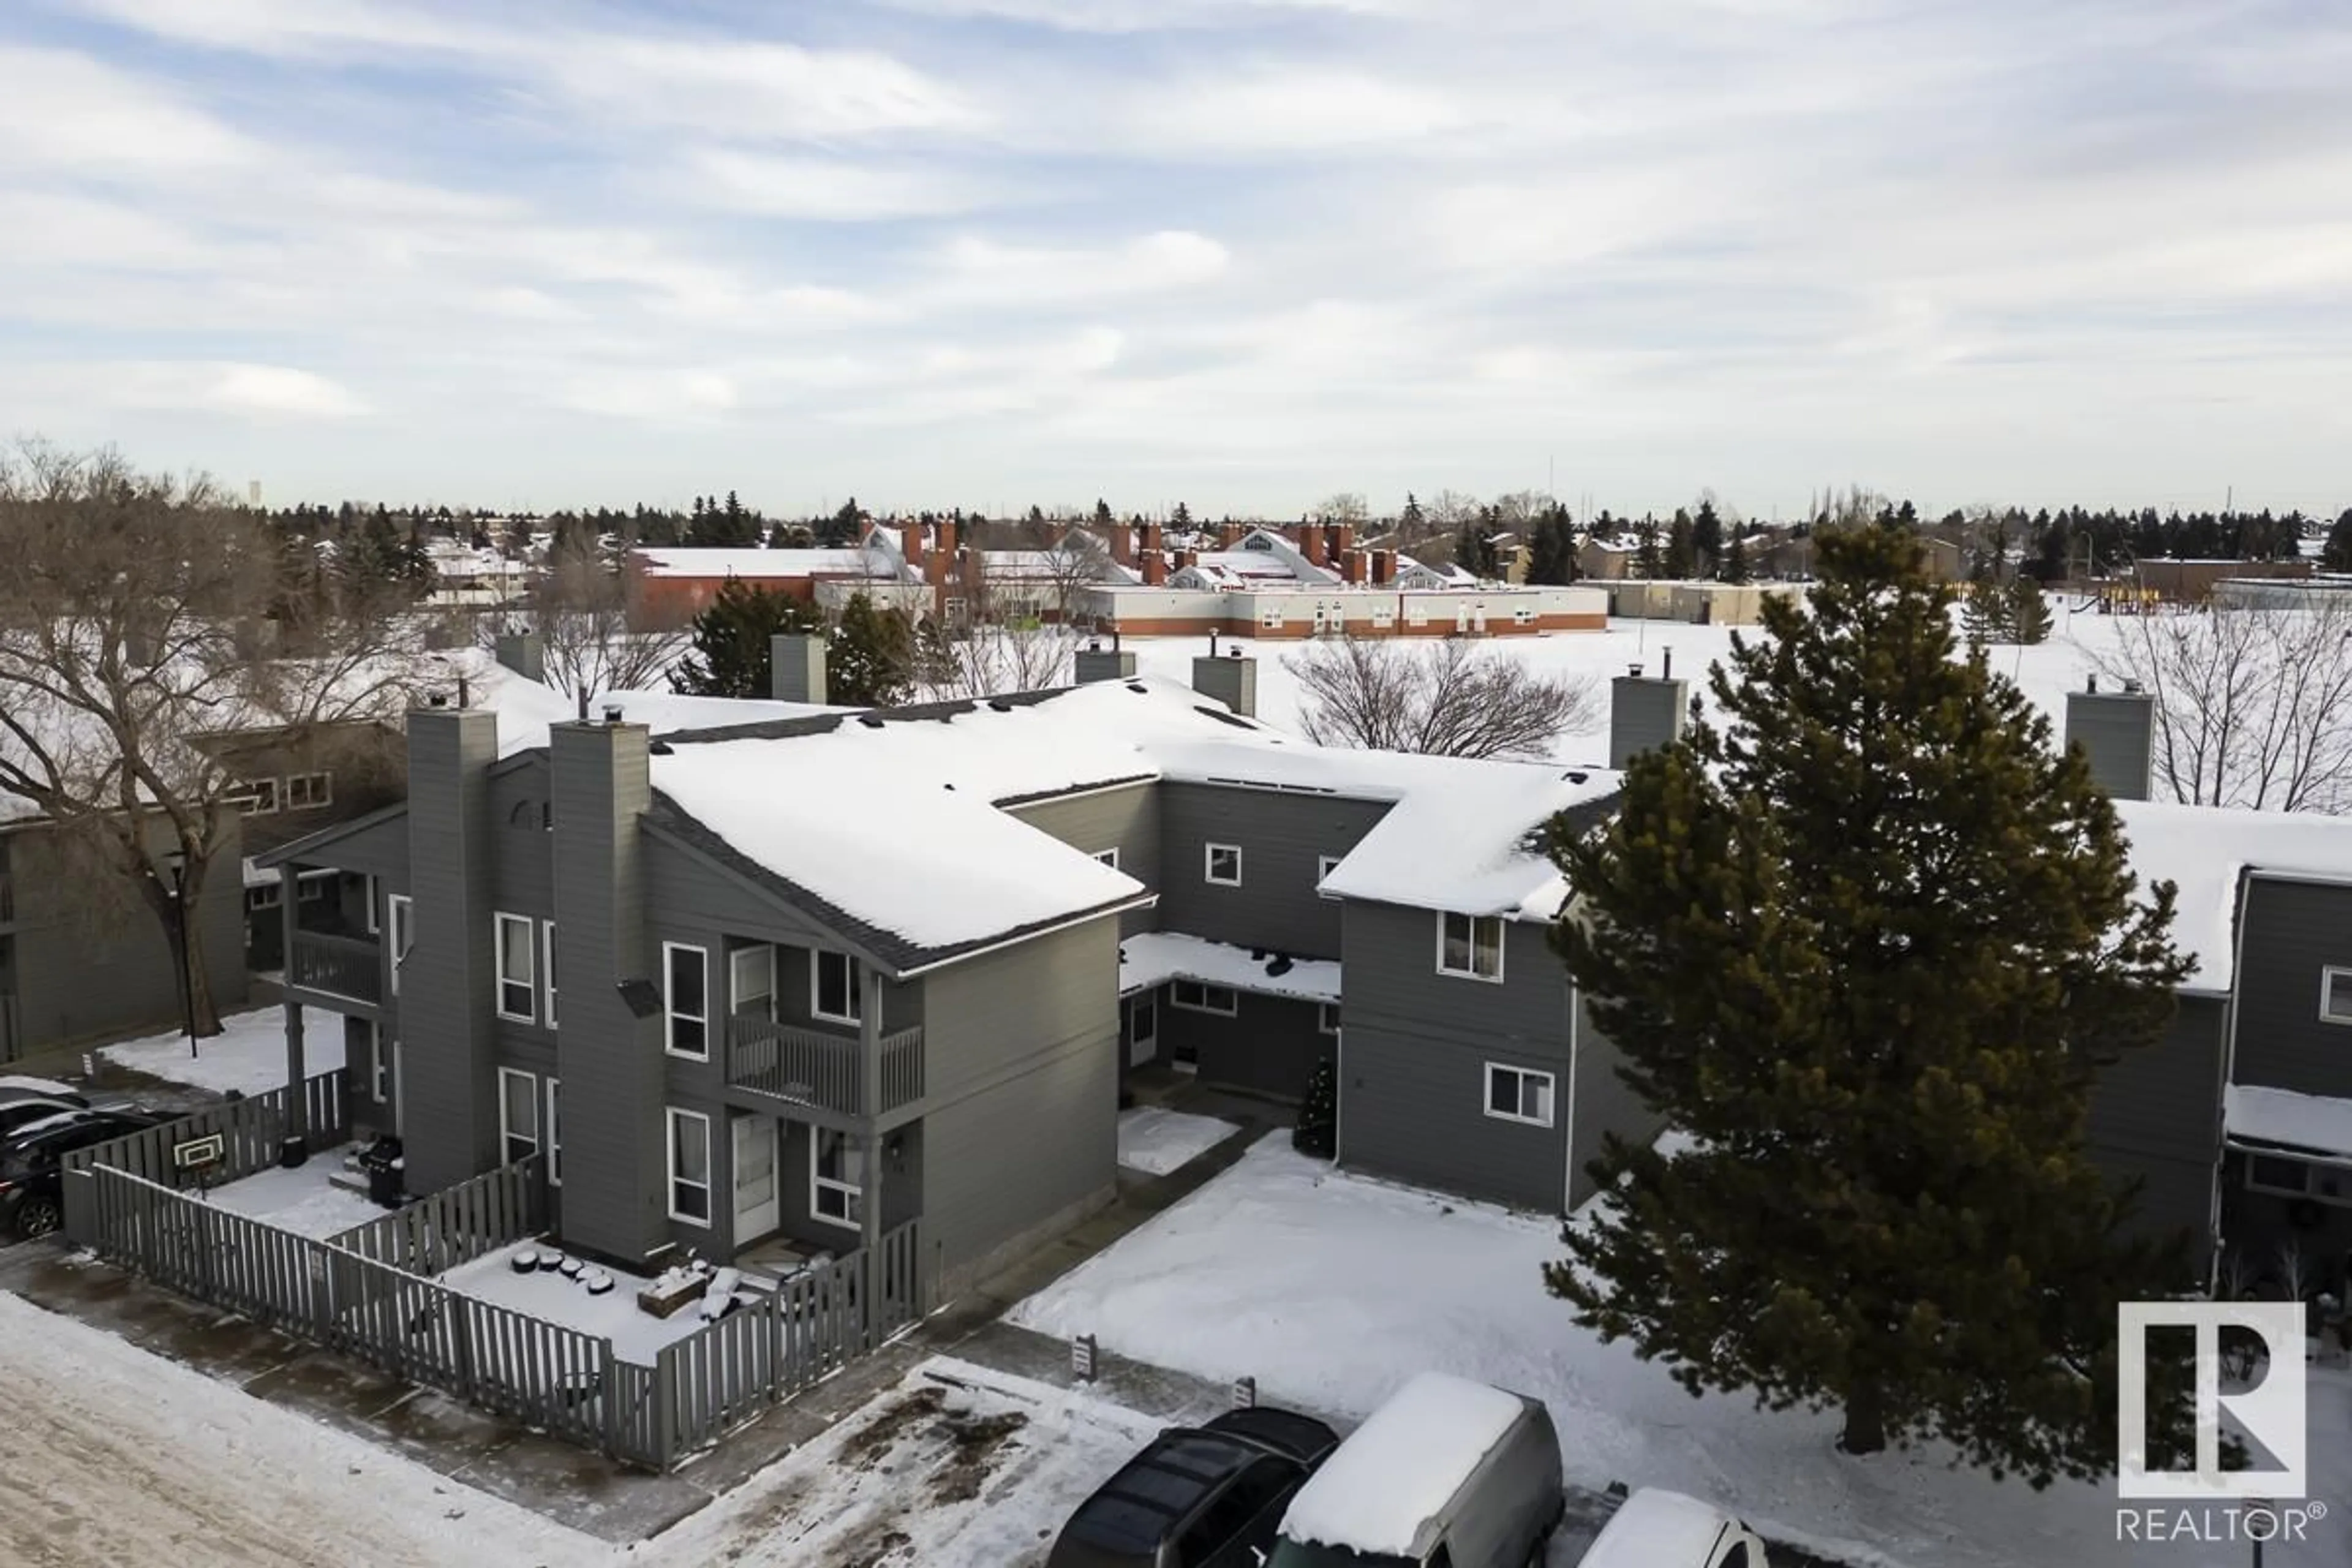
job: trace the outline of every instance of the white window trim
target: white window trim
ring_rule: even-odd
[[[1500,985],[1505,977],[1506,923],[1500,916],[1475,916],[1441,910],[1436,917],[1436,972],[1443,976],[1466,979]],[[1448,966],[1446,952],[1446,921],[1458,918],[1470,921],[1469,938],[1472,968],[1458,969]],[[1478,927],[1484,921],[1492,921],[1495,931],[1496,970],[1492,975],[1479,973],[1475,969]]]
[[[764,955],[766,971],[766,1016],[771,1022],[776,1018],[777,964],[775,947],[771,943],[758,943],[732,949],[729,954],[729,1016],[741,1016],[743,1009],[744,988],[740,983],[740,963],[748,956],[755,953]]]
[[[1341,1032],[1341,1025],[1338,1016],[1339,1012],[1339,1004],[1333,1002],[1318,1003],[1318,1033],[1324,1036],[1336,1037]]]
[[[386,1039],[382,1026],[373,1021],[366,1021],[369,1047],[369,1096],[372,1102],[380,1105],[388,1103],[391,1098],[392,1078],[391,1043]]]
[[[554,959],[556,933],[556,922],[551,919],[541,921],[543,950],[541,957],[541,995],[545,1026],[551,1029],[557,1029],[557,988]]]
[[[1320,884],[1339,868],[1343,858],[1339,856],[1322,855],[1318,857],[1317,881],[1318,897],[1328,901],[1339,901],[1339,895],[1322,890]]]
[[[2339,976],[2352,982],[2352,967],[2339,966],[2325,966],[2321,972],[2318,1016],[2321,1022],[2342,1026],[2352,1026],[2352,1014],[2333,1013],[2329,1009],[2330,997],[2336,981]]]
[[[540,1088],[536,1076],[525,1070],[501,1067],[498,1070],[499,1142],[500,1163],[512,1163],[509,1149],[515,1141],[527,1141],[530,1145],[530,1152],[538,1153],[544,1146],[538,1131]],[[517,1132],[509,1121],[509,1080],[520,1080],[528,1085],[528,1101],[532,1109],[532,1126],[527,1137]]]
[[[855,1206],[862,1210],[865,1195],[863,1184],[844,1182],[819,1175],[819,1156],[823,1130],[811,1126],[807,1141],[810,1153],[810,1217],[814,1221],[854,1231],[863,1231],[863,1218],[845,1219],[821,1212],[818,1206],[819,1194],[826,1191],[845,1193],[855,1200]],[[867,1154],[867,1150],[860,1147],[861,1162]]]
[[[380,891],[377,879],[373,873],[364,876],[365,905],[364,928],[370,935],[381,935],[381,920]]]
[[[561,1165],[560,1104],[559,1096],[560,1078],[551,1075],[544,1079],[545,1104],[541,1113],[544,1131],[542,1145],[546,1157],[546,1170],[549,1185],[558,1187],[562,1185]]]
[[[687,1060],[709,1061],[712,1026],[709,1019],[710,981],[708,949],[697,944],[666,942],[662,945],[662,976],[665,1054]],[[675,969],[674,954],[680,952],[696,953],[703,971],[702,1001],[704,1011],[700,1016],[677,1013],[673,994]],[[676,1022],[680,1016],[701,1024],[703,1048],[699,1051],[681,1050],[675,1046]]]
[[[332,786],[331,771],[284,776],[282,798],[288,810],[320,809],[332,805]],[[318,781],[319,792],[315,798],[298,801],[296,784]]]
[[[704,1228],[710,1227],[716,1184],[709,1179],[715,1173],[715,1147],[711,1141],[710,1118],[703,1113],[667,1106],[665,1118],[667,1154],[665,1205],[670,1220]],[[699,1183],[684,1180],[679,1172],[677,1130],[681,1120],[690,1120],[700,1124],[705,1149],[706,1179]],[[675,1202],[680,1186],[699,1186],[704,1194],[706,1215],[700,1218],[679,1212]]]
[[[812,949],[809,966],[810,984],[809,1006],[812,1018],[819,1021],[853,1026],[861,1024],[862,994],[862,975],[856,960],[849,954],[836,950]],[[846,967],[846,992],[850,1011],[846,1014],[827,1013],[821,1005],[821,973],[824,960],[839,959]]]
[[[1180,978],[1172,981],[1170,991],[1170,1005],[1177,1009],[1229,1017],[1236,1016],[1238,993],[1232,987]],[[1223,1007],[1212,1005],[1207,998],[1212,991],[1222,991],[1232,1005]],[[1200,1001],[1189,1003],[1181,999],[1181,987],[1193,987],[1200,994]]]
[[[386,897],[386,941],[390,993],[396,996],[400,988],[400,973],[409,951],[413,951],[415,934],[413,900],[407,895],[391,894]],[[402,945],[404,937],[407,948]]]
[[[1114,846],[1108,848],[1094,852],[1092,858],[1114,869],[1120,868],[1120,853],[1118,847]]]
[[[1210,885],[1238,888],[1244,885],[1244,851],[1239,845],[1212,842],[1204,844],[1203,865],[1203,879]],[[1214,872],[1215,858],[1220,851],[1231,852],[1234,863],[1234,875],[1229,879],[1217,877]]]
[[[498,1018],[530,1025],[536,1023],[538,983],[535,972],[538,937],[537,922],[529,917],[503,912],[495,913],[493,929],[495,1005]],[[530,954],[533,973],[509,974],[506,965],[508,945],[505,934],[510,926],[520,926],[524,933],[524,951]],[[507,1007],[507,992],[509,985],[519,985],[529,991],[533,1000],[530,1007],[519,1014]]]
[[[1521,1124],[1549,1128],[1556,1124],[1556,1114],[1548,1114],[1541,1118],[1497,1110],[1493,1108],[1493,1086],[1497,1073],[1509,1073],[1521,1081],[1520,1092],[1514,1097],[1516,1103],[1524,1103],[1524,1079],[1541,1079],[1546,1086],[1545,1097],[1548,1108],[1556,1112],[1558,1086],[1556,1075],[1548,1071],[1520,1068],[1509,1063],[1486,1062],[1482,1088],[1482,1109],[1488,1118]]]
[[[2244,1185],[2248,1191],[2295,1199],[2306,1199],[2315,1203],[2338,1207],[2352,1206],[2352,1190],[2332,1194],[2317,1190],[2315,1177],[2325,1165],[2287,1152],[2246,1150]],[[2258,1181],[2255,1174],[2257,1162],[2270,1160],[2299,1165],[2303,1174],[2303,1183],[2299,1187],[2289,1188]]]
[[[242,816],[275,815],[279,809],[279,784],[273,778],[236,781],[224,795],[223,802]]]
[[[282,883],[268,883],[247,889],[247,906],[249,911],[257,912],[281,908],[283,895]]]

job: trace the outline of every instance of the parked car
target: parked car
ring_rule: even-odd
[[[19,1127],[0,1141],[0,1230],[19,1239],[33,1239],[53,1233],[62,1223],[62,1160],[68,1152],[159,1124],[165,1116],[134,1110],[79,1108],[61,1110]]]
[[[34,1078],[0,1079],[0,1138],[32,1121],[44,1120],[61,1111],[89,1108],[88,1099],[67,1086]]]
[[[1769,1568],[1765,1543],[1735,1517],[1714,1505],[1682,1494],[1653,1488],[1633,1491],[1580,1559],[1580,1568]]]
[[[1336,1432],[1320,1421],[1286,1410],[1258,1407],[1228,1412],[1199,1427],[1165,1430],[1075,1510],[1052,1548],[1046,1568],[1255,1568],[1265,1561],[1285,1508],[1339,1443]]]
[[[1295,1497],[1283,1518],[1269,1568],[1520,1568],[1538,1563],[1565,1510],[1559,1443],[1549,1412],[1532,1397],[1432,1372],[1412,1378],[1352,1435]]]

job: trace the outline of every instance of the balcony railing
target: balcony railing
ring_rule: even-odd
[[[376,942],[361,939],[297,931],[288,959],[287,976],[289,985],[370,1005],[380,1002],[382,991],[381,953]]]
[[[871,1112],[864,1107],[859,1039],[753,1017],[737,1017],[728,1020],[728,1076],[730,1085],[776,1098],[853,1116],[887,1113],[922,1098],[924,1079],[922,1027],[918,1026],[884,1035],[880,1042],[881,1105]]]

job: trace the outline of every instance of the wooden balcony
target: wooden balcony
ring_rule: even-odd
[[[924,1079],[923,1031],[919,1025],[882,1036],[880,1042],[881,1105],[869,1110],[865,1106],[858,1038],[853,1035],[829,1033],[754,1017],[737,1017],[728,1020],[728,1080],[730,1085],[784,1100],[854,1116],[882,1115],[922,1098]]]
[[[286,978],[290,986],[373,1005],[382,1000],[381,949],[374,941],[298,931],[287,959]]]

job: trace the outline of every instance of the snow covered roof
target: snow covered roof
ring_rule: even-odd
[[[2352,820],[2311,813],[2261,812],[2155,802],[2118,801],[2117,811],[2131,847],[2131,865],[2145,883],[2169,879],[2178,885],[2178,911],[2172,933],[2178,948],[2198,960],[2198,969],[2181,989],[2196,993],[2227,993],[2233,982],[2236,920],[2242,879],[2246,872],[2273,872],[2286,876],[2352,877]]]
[[[1282,1536],[1303,1543],[1327,1545],[1370,1555],[1422,1558],[1433,1547],[1436,1519],[1494,1445],[1524,1414],[1521,1397],[1483,1384],[1436,1373],[1423,1373],[1410,1381],[1339,1447],[1292,1500],[1280,1527]]]
[[[879,575],[865,549],[656,548],[639,547],[631,552],[641,572],[649,578],[733,576],[745,579],[798,578],[823,575]]]
[[[1264,959],[1253,958],[1248,948],[1175,932],[1148,932],[1124,937],[1120,949],[1120,995],[1181,979],[1261,994],[1318,1002],[1339,1002],[1340,994],[1341,965],[1336,961],[1282,958],[1271,953]],[[1279,974],[1270,967],[1277,963],[1284,965]]]
[[[2225,1088],[2224,1120],[2226,1134],[2232,1139],[2352,1159],[2352,1099],[2315,1096],[2275,1088],[2233,1084]]]
[[[1680,1493],[1655,1489],[1641,1489],[1630,1496],[1580,1561],[1580,1568],[1707,1568],[1726,1531],[1738,1527],[1733,1518],[1712,1505]]]
[[[1559,812],[1585,806],[1598,813],[1619,788],[1620,774],[1602,769],[1299,746],[1279,749],[1219,741],[1154,748],[1162,776],[1189,782],[1243,785],[1394,803],[1391,809],[1319,885],[1332,895],[1454,912],[1544,921],[1554,919],[1568,894],[1557,866],[1528,842],[1531,833]]]

